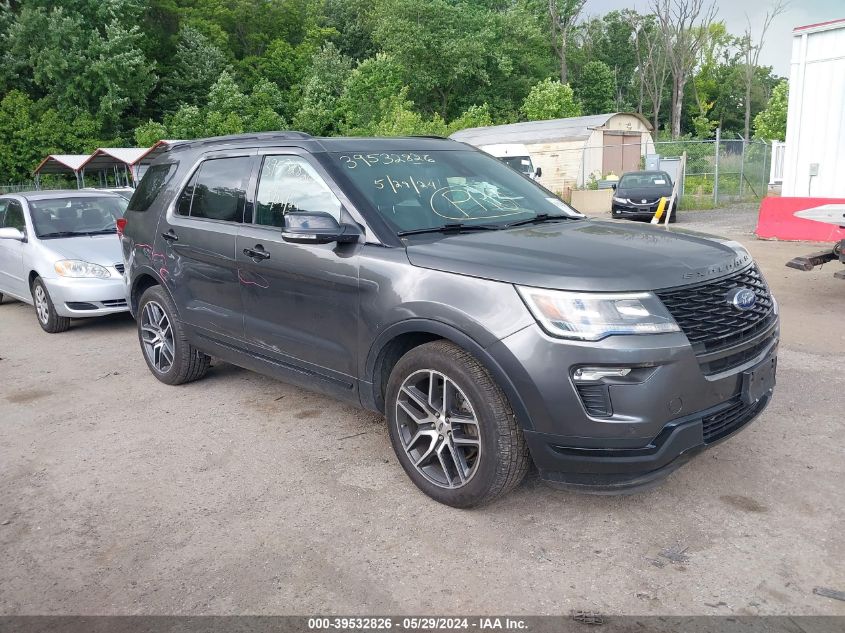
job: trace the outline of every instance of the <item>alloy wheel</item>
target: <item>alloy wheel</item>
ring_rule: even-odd
[[[171,324],[162,306],[158,302],[150,300],[144,305],[141,316],[141,333],[144,351],[149,361],[158,372],[165,373],[172,367],[175,355],[175,348]]]
[[[50,310],[46,293],[43,287],[40,283],[36,283],[34,292],[36,312],[39,319],[45,325],[48,323],[50,315]]]
[[[470,481],[477,471],[481,454],[480,425],[471,403],[465,394],[455,382],[444,373],[429,369],[417,370],[406,378],[399,391],[396,403],[396,425],[402,446],[415,469],[429,481],[439,487],[452,489],[462,487]]]

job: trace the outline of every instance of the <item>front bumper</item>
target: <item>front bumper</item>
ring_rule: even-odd
[[[623,492],[647,486],[673,471],[699,451],[737,432],[763,411],[771,396],[767,395],[748,407],[742,401],[744,374],[776,356],[780,325],[776,319],[763,333],[725,352],[741,360],[728,370],[708,375],[705,371],[709,366],[696,356],[684,333],[645,336],[613,336],[597,342],[567,341],[550,337],[537,326],[530,326],[487,348],[512,380],[526,414],[521,421],[531,453],[542,478],[554,484],[594,492]],[[606,409],[600,412],[571,379],[574,369],[580,366],[633,367],[632,379],[612,379],[601,386],[606,399]]]
[[[649,219],[654,216],[659,204],[659,200],[653,203],[647,204],[624,204],[613,202],[611,210],[613,218],[622,218]]]
[[[112,277],[107,279],[87,278],[53,278],[44,280],[58,316],[77,318],[100,316],[127,311],[128,307],[125,284],[122,277]]]

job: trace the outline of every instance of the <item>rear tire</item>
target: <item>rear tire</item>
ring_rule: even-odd
[[[153,286],[144,291],[139,301],[137,322],[139,343],[147,366],[156,378],[165,384],[178,385],[194,381],[204,377],[210,365],[210,357],[196,348],[188,342],[183,326],[178,319],[176,308],[168,293],[160,286]]]
[[[39,324],[44,331],[48,333],[59,333],[64,332],[69,329],[71,318],[57,315],[54,305],[45,285],[40,277],[36,277],[32,283],[31,290],[34,305],[36,310],[36,314]]]
[[[392,370],[386,392],[386,414],[391,442],[400,464],[417,487],[438,502],[458,508],[466,508],[490,502],[514,489],[523,479],[531,462],[525,439],[505,395],[486,369],[467,351],[447,341],[439,340],[414,348],[400,359]]]

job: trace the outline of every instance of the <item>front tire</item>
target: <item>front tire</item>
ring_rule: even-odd
[[[435,341],[413,349],[399,360],[391,373],[386,392],[386,414],[391,442],[401,465],[415,485],[436,501],[455,507],[466,508],[490,502],[515,488],[522,480],[530,465],[530,457],[524,437],[506,397],[485,368],[470,353],[447,341]]]
[[[210,363],[210,357],[197,349],[188,342],[183,326],[178,319],[175,305],[167,292],[160,286],[152,286],[142,294],[138,307],[138,336],[144,358],[148,367],[155,377],[165,384],[178,385],[198,380],[206,374]]]
[[[45,285],[40,277],[36,277],[31,286],[31,292],[38,322],[42,329],[48,333],[60,333],[69,330],[71,318],[60,316],[56,313],[55,307]]]

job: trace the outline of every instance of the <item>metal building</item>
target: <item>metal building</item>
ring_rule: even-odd
[[[651,124],[641,115],[634,113],[609,113],[596,115],[465,129],[455,133],[450,138],[481,148],[499,144],[524,144],[535,166],[542,169],[542,184],[555,192],[564,192],[567,188],[581,186],[592,178],[598,180],[612,173],[618,176],[626,171],[639,170],[643,156],[654,153]]]
[[[845,197],[845,81],[845,18],[829,22],[799,27],[793,30],[786,146],[783,166],[782,195],[790,197]]]

